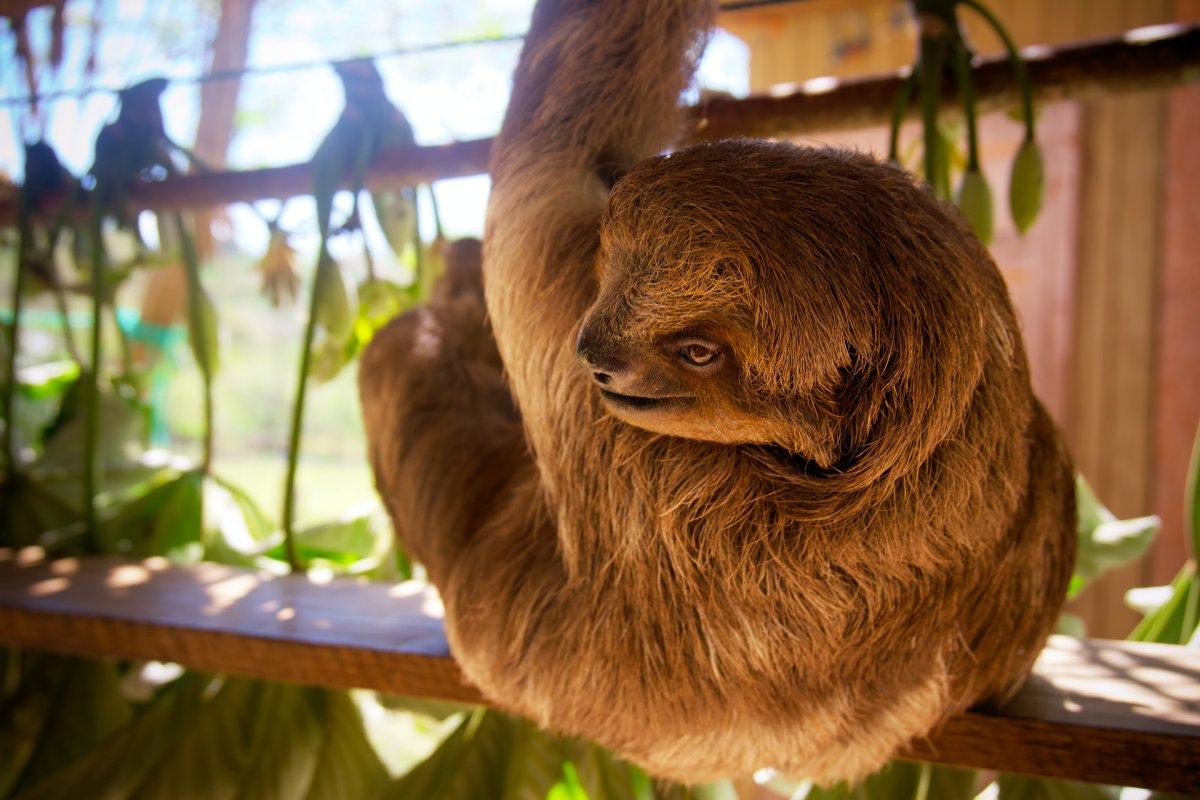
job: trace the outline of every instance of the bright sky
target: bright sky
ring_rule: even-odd
[[[533,0],[400,0],[383,4],[369,0],[260,0],[250,45],[249,65],[263,66],[368,55],[407,46],[525,31]],[[510,75],[519,52],[518,42],[469,46],[444,51],[383,58],[377,61],[391,98],[409,117],[419,142],[427,144],[491,135],[498,129],[508,97]],[[342,104],[340,85],[328,67],[246,78],[239,101],[238,130],[228,156],[232,168],[250,168],[307,160],[336,119]],[[118,87],[156,75],[183,78],[205,71],[201,54],[212,27],[203,2],[155,2],[151,0],[120,0],[108,4],[93,85]],[[82,98],[57,100],[43,108],[46,136],[70,170],[79,175],[90,166],[94,136],[115,110],[115,95],[103,91]],[[437,182],[436,192],[449,235],[480,234],[488,188],[486,176]],[[748,88],[748,49],[737,39],[722,32],[712,40],[701,64],[700,85],[742,95]],[[94,0],[73,0],[68,4],[66,62],[57,81],[43,77],[42,91],[80,86]],[[181,81],[172,83],[162,98],[169,136],[182,143],[193,141],[198,109],[198,84]],[[0,121],[0,169],[20,177],[21,115],[3,106]],[[248,208],[231,208],[237,244],[251,253],[265,248],[266,230]],[[22,96],[27,90],[17,71],[11,34],[0,47],[0,86],[5,97]],[[298,234],[298,246],[311,246],[312,204],[307,198],[288,203],[284,227]],[[34,11],[34,51],[48,47],[49,10]],[[26,122],[26,135],[36,135],[37,127]],[[273,214],[275,204],[263,203],[263,210]]]

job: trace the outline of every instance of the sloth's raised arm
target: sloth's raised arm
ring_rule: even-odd
[[[586,263],[597,239],[597,226],[611,178],[638,161],[660,151],[678,130],[678,99],[691,75],[714,11],[711,0],[544,0],[537,5],[514,80],[511,100],[493,151],[491,167],[493,186],[487,222],[485,271],[489,289],[489,305],[503,352],[508,318],[528,324],[520,300],[537,291],[537,303],[580,303],[580,283],[587,287]],[[492,292],[497,283],[507,284],[513,291]]]

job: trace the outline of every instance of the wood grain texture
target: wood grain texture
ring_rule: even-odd
[[[758,95],[740,99],[715,98],[688,110],[688,142],[740,136],[788,137],[816,131],[844,130],[884,123],[890,117],[892,102],[904,79],[899,73],[844,81],[822,80],[782,94]],[[1112,93],[1200,81],[1200,26],[1179,25],[1140,39],[1120,37],[1027,54],[1034,92],[1039,102],[1094,97]],[[306,194],[312,190],[313,174],[310,162],[256,170],[189,175],[130,187],[130,200],[138,206],[158,211],[205,207]],[[424,147],[405,147],[380,152],[366,172],[367,188],[391,188],[435,180],[484,173],[487,167],[491,138]],[[1002,56],[980,59],[974,68],[975,88],[981,111],[1010,107],[1018,101],[1010,64]],[[0,224],[8,224],[16,217],[14,200],[0,200]],[[945,106],[955,106],[958,100],[950,94],[942,99]]]
[[[183,569],[161,559],[67,558],[47,561],[39,549],[0,550],[0,643],[63,653],[174,661],[190,668],[342,688],[366,688],[393,693],[482,703],[449,655],[442,629],[441,606],[434,589],[416,582],[388,585],[344,578],[318,584],[303,576],[276,576],[207,563]],[[913,744],[904,757],[957,765],[1185,792],[1200,792],[1200,649],[1053,637],[1024,688],[999,711],[975,711],[953,718],[929,738]]]

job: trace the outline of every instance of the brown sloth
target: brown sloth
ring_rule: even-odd
[[[747,141],[699,145],[661,157],[678,124],[673,113],[711,20],[712,4],[695,0],[565,0],[538,4],[494,154],[483,272],[487,311],[466,244],[436,302],[396,320],[367,350],[360,377],[373,468],[397,531],[443,593],[450,646],[468,678],[494,703],[549,728],[593,738],[658,775],[688,781],[743,774],[767,765],[824,782],[862,777],[952,713],[1006,696],[1026,675],[1062,603],[1073,559],[1075,514],[1071,465],[1055,427],[1031,391],[1018,325],[998,270],[957,214],[899,169],[858,154]]]

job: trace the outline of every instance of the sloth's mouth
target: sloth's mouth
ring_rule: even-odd
[[[684,396],[649,397],[619,394],[603,388],[599,390],[603,398],[614,405],[622,408],[643,410],[659,408],[671,405],[677,405],[688,398]]]

